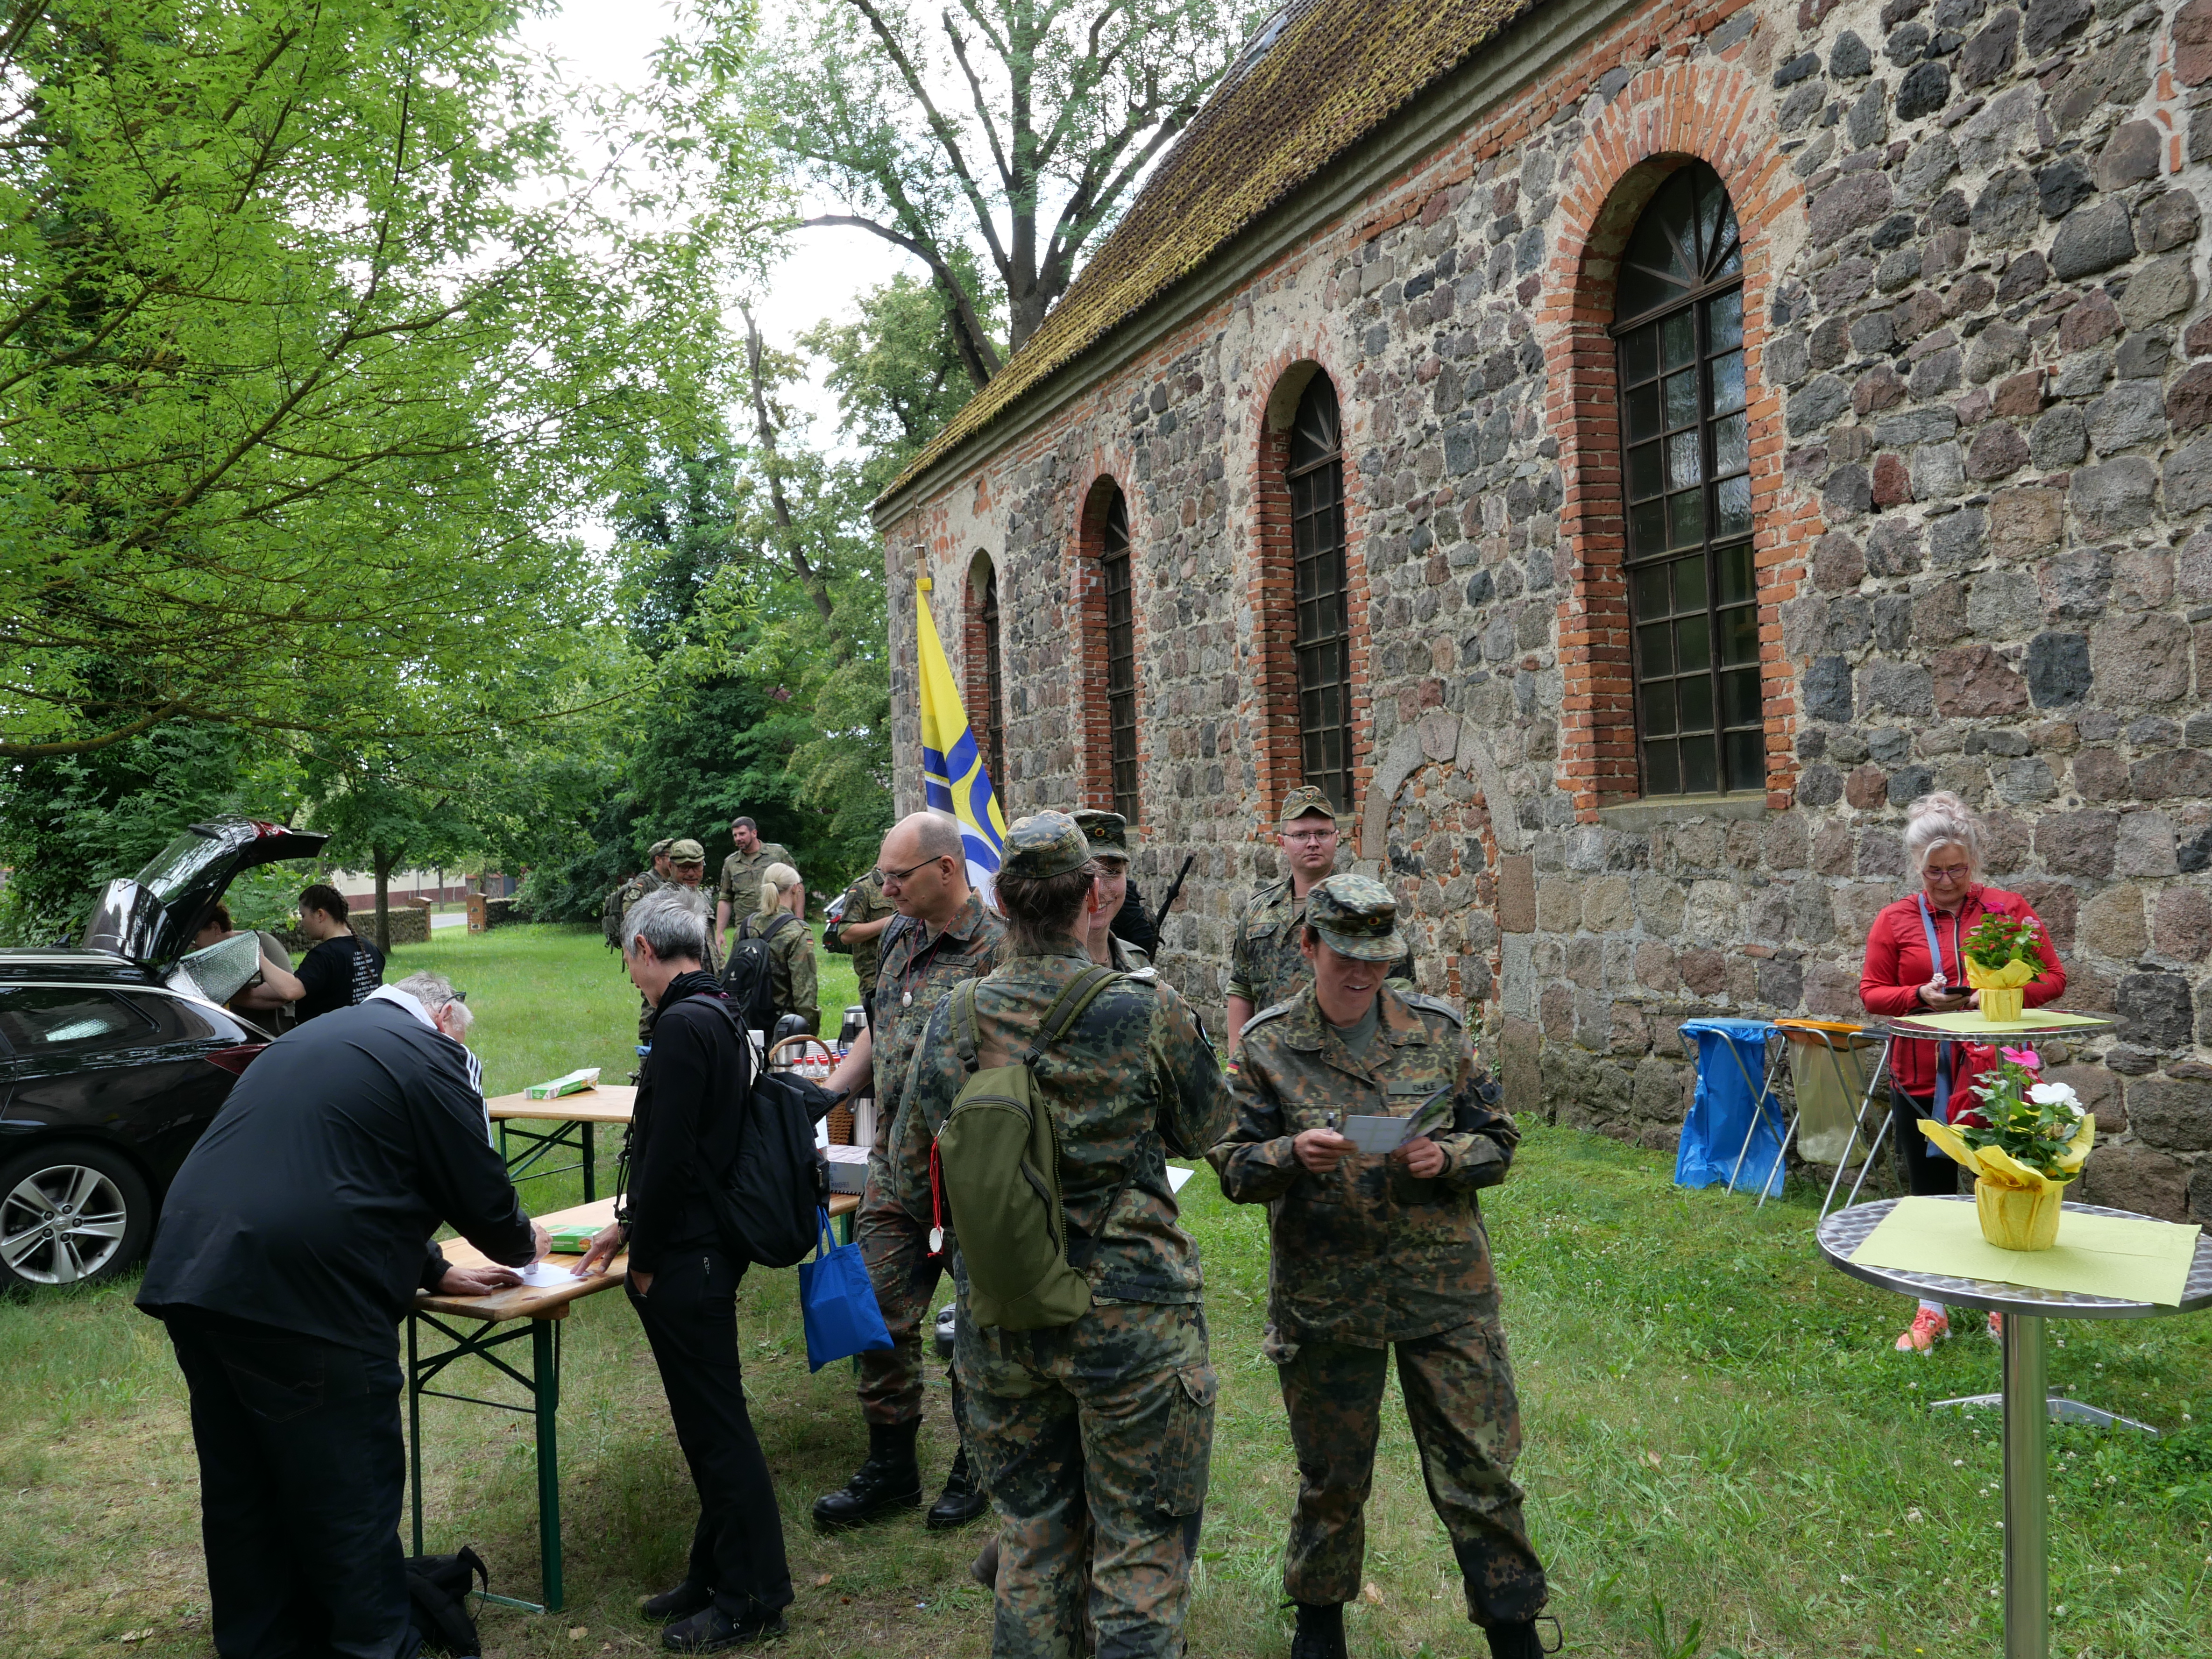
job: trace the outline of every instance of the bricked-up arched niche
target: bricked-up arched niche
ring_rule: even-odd
[[[1346,503],[1345,416],[1334,383],[1316,364],[1301,363],[1285,373],[1268,399],[1258,471],[1255,617],[1257,690],[1263,725],[1258,751],[1261,803],[1270,819],[1289,790],[1306,782],[1321,786],[1342,815],[1355,812],[1367,769],[1371,716],[1367,695],[1366,587]]]
[[[1138,681],[1139,668],[1134,556],[1126,495],[1115,478],[1102,476],[1087,492],[1078,524],[1076,591],[1081,651],[1079,661],[1084,798],[1089,805],[1121,813],[1136,829],[1141,815]]]
[[[1617,279],[1632,234],[1662,188],[1686,168],[1709,167],[1726,190],[1741,234],[1743,350],[1760,702],[1767,799],[1780,805],[1792,781],[1793,687],[1781,647],[1779,614],[1819,516],[1784,507],[1779,401],[1760,375],[1778,243],[1802,234],[1802,190],[1777,151],[1759,87],[1735,65],[1703,63],[1656,66],[1638,74],[1598,118],[1573,156],[1538,324],[1547,356],[1547,425],[1560,440],[1564,495],[1559,532],[1574,553],[1574,581],[1561,615],[1560,660],[1567,691],[1558,773],[1584,822],[1607,804],[1669,797],[1643,776],[1634,690],[1635,657],[1624,556],[1629,538],[1621,354],[1615,325],[1638,320],[1617,311]]]
[[[971,560],[963,606],[963,699],[970,728],[1003,811],[1010,781],[1006,774],[1003,652],[998,573],[988,553],[978,550]]]

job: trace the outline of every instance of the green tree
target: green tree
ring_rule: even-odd
[[[1003,358],[987,321],[994,302],[1004,307],[1006,349],[1019,350],[1073,279],[1085,253],[1110,226],[1146,169],[1188,121],[1231,63],[1248,18],[1232,0],[1094,0],[1040,5],[1033,0],[957,0],[933,15],[891,0],[798,0],[764,54],[758,84],[779,148],[803,186],[840,203],[843,210],[810,216],[805,225],[857,227],[907,250],[924,264],[951,310],[954,344],[974,385],[987,382]],[[704,0],[704,36],[748,27],[750,10],[738,0]],[[988,275],[989,294],[972,274],[977,264]]]
[[[170,0],[103,0],[92,7],[16,6],[0,46],[0,757],[89,753],[178,719],[357,736],[370,712],[347,695],[367,678],[476,673],[592,580],[587,560],[545,527],[602,491],[624,434],[713,369],[716,285],[769,194],[743,128],[715,122],[680,78],[663,83],[648,108],[595,112],[562,100],[514,43],[513,6],[469,0],[289,0],[217,9]],[[578,173],[559,137],[563,113],[639,124],[597,174]]]
[[[839,401],[841,434],[863,452],[860,483],[870,497],[881,493],[978,388],[962,360],[954,337],[952,309],[939,289],[902,272],[860,299],[858,318],[845,324],[826,320],[799,338],[803,351],[827,363],[824,382]]]

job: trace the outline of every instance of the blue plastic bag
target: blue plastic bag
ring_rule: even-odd
[[[1743,1152],[1747,1130],[1752,1127],[1753,1084],[1764,1076],[1767,1042],[1774,1029],[1770,1022],[1742,1018],[1714,1018],[1686,1021],[1681,1034],[1695,1046],[1698,1060],[1695,1096],[1680,1134],[1675,1183],[1696,1188],[1729,1182],[1740,1154],[1744,1159],[1735,1188],[1756,1194],[1770,1183],[1778,1188],[1782,1176],[1777,1169],[1783,1150],[1772,1100],[1762,1109],[1747,1154]]]
[[[865,1262],[857,1246],[833,1244],[826,1208],[817,1208],[819,1237],[816,1259],[799,1264],[800,1297],[810,1371],[862,1352],[888,1350],[893,1346]]]

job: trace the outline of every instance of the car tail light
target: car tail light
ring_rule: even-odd
[[[269,1045],[265,1043],[252,1043],[211,1052],[203,1056],[210,1063],[235,1075],[241,1074],[252,1060]]]

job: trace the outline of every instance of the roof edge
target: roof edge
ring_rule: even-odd
[[[1576,51],[1601,28],[1648,5],[1649,0],[1540,0],[1390,114],[1268,205],[1202,260],[1024,391],[985,425],[917,471],[899,478],[870,506],[871,521],[880,532],[981,459],[1023,437],[1070,402],[1230,291],[1250,270],[1281,254],[1333,219],[1345,217],[1376,180],[1445,143],[1451,130],[1504,101],[1516,90]]]

